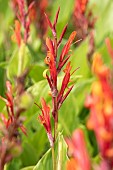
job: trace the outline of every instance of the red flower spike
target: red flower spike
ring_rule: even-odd
[[[71,44],[73,41],[76,35],[76,31],[73,31],[70,36],[67,42],[62,50],[60,58],[60,62],[62,62],[62,61],[67,54],[68,54]]]
[[[53,146],[53,139],[51,129],[50,114],[50,108],[46,103],[44,99],[42,97],[41,101],[42,109],[41,108],[42,113],[43,114],[38,116],[38,117],[41,123],[41,125],[42,123],[47,133],[49,141],[51,146]]]
[[[90,109],[90,115],[87,123],[87,127],[92,130],[94,130],[97,141],[101,156],[102,156],[103,160],[106,160],[107,163],[110,168],[113,167],[113,126],[112,122],[113,118],[113,92],[112,85],[110,82],[111,74],[112,72],[111,71],[103,62],[100,55],[99,54],[95,54],[93,64],[93,71],[96,75],[98,79],[97,81],[92,84],[92,88],[91,93],[86,99],[85,105]]]
[[[75,159],[75,163],[72,165],[74,165],[73,169],[76,170],[84,170],[82,169],[86,170],[90,170],[91,168],[90,160],[89,157],[86,147],[84,136],[83,131],[80,129],[76,129],[78,130],[75,130],[72,136],[72,139],[66,139],[66,141],[69,147],[69,152],[73,157]]]

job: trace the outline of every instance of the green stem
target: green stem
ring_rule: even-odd
[[[52,149],[52,156],[53,166],[53,170],[56,170],[56,163],[55,154],[55,150],[54,146],[50,149]]]
[[[57,135],[57,126],[58,124],[55,120],[54,125],[54,143],[56,141]]]
[[[58,147],[58,164],[57,162],[58,166],[57,164],[57,170],[62,170],[63,166],[62,168],[63,159],[62,161],[63,157],[63,153],[62,149],[63,147],[61,139],[61,135],[59,138]]]

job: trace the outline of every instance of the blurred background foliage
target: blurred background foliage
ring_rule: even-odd
[[[50,30],[49,29],[41,36],[40,26],[36,26],[42,16],[45,21],[44,15],[38,16],[38,20],[33,22],[31,26],[29,42],[24,52],[24,58],[23,65],[26,65],[30,67],[30,71],[26,81],[26,86],[27,90],[32,94],[32,106],[23,114],[26,118],[25,125],[27,129],[27,136],[22,135],[22,142],[23,150],[21,155],[13,160],[7,167],[8,170],[18,170],[24,167],[30,166],[24,170],[28,170],[33,169],[33,167],[43,155],[49,148],[49,145],[45,131],[41,124],[38,122],[37,117],[40,112],[34,103],[35,102],[40,105],[40,98],[43,97],[51,104],[49,93],[48,95],[49,89],[47,82],[43,77],[43,71],[47,68],[44,63],[44,59],[46,55],[45,39],[48,35],[51,36]],[[71,59],[73,68],[73,70],[80,66],[73,76],[72,81],[76,83],[71,93],[66,100],[61,108],[59,112],[59,129],[65,137],[71,135],[75,128],[80,127],[84,130],[90,154],[95,158],[97,155],[97,148],[95,140],[92,140],[92,137],[95,138],[93,133],[88,131],[85,125],[88,115],[88,110],[84,107],[84,103],[86,95],[90,92],[92,82],[96,79],[92,74],[90,66],[87,56],[89,46],[89,32],[84,40],[81,40],[81,43],[77,43],[72,46],[72,55]],[[0,95],[5,96],[5,82],[8,78],[14,85],[14,75],[16,75],[18,71],[19,63],[19,54],[16,43],[12,42],[11,37],[13,33],[14,27],[15,14],[12,7],[12,2],[8,0],[0,1],[0,80]],[[111,0],[89,0],[87,9],[92,11],[93,15],[96,19],[94,30],[95,51],[102,53],[102,57],[106,64],[110,65],[110,61],[109,56],[105,42],[105,38],[109,37],[113,46],[113,1]],[[52,21],[59,6],[61,9],[57,26],[58,38],[64,26],[68,23],[68,28],[65,36],[63,40],[64,45],[70,34],[74,30],[76,30],[76,27],[73,23],[73,16],[74,6],[75,0],[66,0],[65,2],[62,0],[47,0],[45,7],[45,9]],[[0,100],[0,113],[4,110],[5,103]],[[59,85],[62,78],[62,73],[59,78]],[[40,10],[37,5],[37,11]],[[39,167],[34,169],[40,169]]]

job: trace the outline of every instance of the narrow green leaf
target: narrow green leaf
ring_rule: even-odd
[[[66,161],[68,160],[67,153],[67,146],[62,134],[60,133],[59,132],[58,138],[55,144],[55,152],[57,164],[57,170],[65,170]],[[39,161],[36,166],[35,166],[33,170],[45,170],[45,169],[49,170],[53,170],[52,156],[52,152],[50,148],[43,156]]]

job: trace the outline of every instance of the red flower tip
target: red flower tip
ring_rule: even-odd
[[[69,74],[72,67],[71,66],[71,62],[67,62],[69,63],[67,64],[65,69],[64,70],[65,74]]]
[[[73,41],[76,35],[76,31],[73,31],[70,36],[67,42],[62,50],[60,58],[60,63],[68,53],[70,48],[71,44]]]
[[[54,51],[53,42],[50,40],[52,39],[46,38],[46,44],[49,52],[53,54],[54,56]]]

